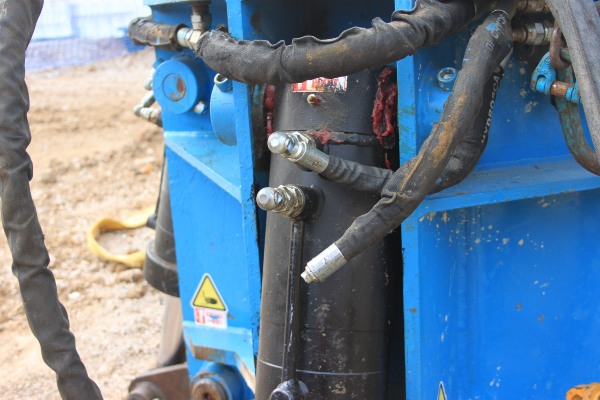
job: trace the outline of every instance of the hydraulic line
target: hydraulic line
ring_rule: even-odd
[[[473,171],[486,147],[495,99],[504,71],[503,66],[498,66],[485,86],[482,105],[469,133],[453,153],[441,176],[428,194],[434,194],[460,183]],[[323,178],[350,188],[357,190],[380,194],[393,175],[392,170],[362,165],[352,161],[344,160],[334,156],[328,156],[328,164],[324,171],[320,173]],[[411,171],[406,167],[401,170],[406,173]]]
[[[596,155],[600,159],[600,63],[598,63],[598,49],[600,49],[600,17],[592,0],[546,0],[558,23],[567,42],[575,75],[577,78],[582,101]]]
[[[56,285],[52,272],[48,269],[49,255],[44,243],[44,238],[37,216],[29,185],[33,172],[32,162],[26,151],[31,139],[27,117],[29,98],[25,80],[25,53],[43,5],[43,0],[0,1],[0,190],[2,221],[10,250],[13,258],[12,271],[18,279],[25,312],[30,328],[40,344],[44,362],[56,372],[58,389],[62,398],[66,400],[94,400],[103,399],[100,390],[90,378],[76,350],[75,339],[69,328],[67,312],[58,299]]]
[[[205,33],[199,40],[196,49],[197,56],[201,57],[207,66],[229,79],[253,85],[263,83],[274,85],[300,82],[318,77],[333,78],[374,69],[416,53],[421,48],[433,46],[464,27],[475,15],[474,1],[464,0],[452,0],[445,2],[433,0],[417,0],[412,11],[395,11],[392,15],[392,22],[386,23],[379,18],[375,18],[370,29],[354,27],[345,31],[335,39],[321,40],[311,36],[294,39],[291,45],[286,45],[284,41],[273,44],[263,40],[243,41],[233,38],[226,29],[220,29]]]
[[[308,263],[303,276],[307,282],[321,281],[347,262],[381,239],[388,233],[399,225],[414,211],[432,189],[441,176],[453,153],[472,128],[482,104],[486,83],[492,76],[495,69],[510,52],[512,45],[512,32],[510,20],[514,14],[514,2],[503,2],[503,8],[494,10],[474,34],[470,40],[464,57],[462,70],[458,73],[453,92],[445,103],[440,121],[435,124],[428,138],[423,144],[417,156],[401,166],[393,175],[382,192],[382,198],[368,213],[357,218],[338,241]]]
[[[142,46],[152,46],[167,51],[180,51],[184,48],[178,39],[178,31],[185,29],[186,34],[189,30],[184,24],[172,25],[163,24],[153,22],[153,17],[138,17],[131,21],[128,27],[127,36],[132,40],[134,44]]]

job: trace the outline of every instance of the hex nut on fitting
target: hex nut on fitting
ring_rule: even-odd
[[[304,280],[308,283],[317,282],[321,282],[332,274],[348,262],[337,246],[334,243],[310,261],[308,263],[304,271],[301,275]]]
[[[300,215],[304,209],[305,201],[304,192],[298,187],[294,185],[283,185],[276,188],[267,187],[260,190],[257,195],[256,200],[259,207],[264,210],[282,214],[290,218],[294,218]]]
[[[194,112],[200,115],[203,115],[207,113],[209,109],[209,105],[206,101],[202,100],[200,100],[193,109]]]
[[[193,50],[195,50],[197,45],[198,44],[203,33],[201,30],[196,29],[192,29],[186,34],[185,39],[186,44],[187,42],[187,47]]]
[[[452,90],[455,80],[457,76],[457,72],[455,68],[451,67],[445,67],[447,68],[442,68],[439,72],[437,76],[438,82],[439,87],[444,91],[448,91]]]

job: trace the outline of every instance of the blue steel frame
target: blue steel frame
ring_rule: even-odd
[[[600,368],[600,348],[594,339],[600,334],[599,304],[595,300],[593,284],[599,277],[600,247],[594,239],[600,232],[600,219],[595,211],[600,197],[600,178],[581,168],[570,156],[563,139],[557,113],[546,96],[529,90],[531,75],[535,67],[512,59],[509,64],[499,91],[487,149],[474,172],[461,184],[427,198],[402,225],[402,240],[404,252],[404,289],[406,392],[409,400],[437,398],[440,382],[444,383],[446,394],[453,399],[562,399],[569,388],[582,383],[596,381]],[[399,96],[400,156],[402,163],[415,156],[441,112],[446,94],[436,87],[435,73],[445,66],[460,68],[469,32],[463,32],[431,49],[427,49],[397,63]],[[397,8],[411,9],[413,0],[396,0]]]
[[[545,95],[530,91],[529,82],[534,67],[511,59],[499,92],[488,147],[476,170],[462,184],[429,197],[402,226],[404,282],[403,303],[395,305],[404,309],[404,337],[392,337],[390,382],[406,374],[406,397],[411,400],[436,398],[441,381],[450,399],[536,399],[561,398],[571,386],[598,380],[600,351],[594,340],[600,332],[594,283],[600,278],[600,247],[593,238],[599,233],[600,217],[595,212],[600,194],[600,178],[588,173],[572,160],[562,138],[558,116]],[[233,83],[234,121],[238,146],[226,146],[213,135],[209,116],[190,113],[178,115],[163,114],[185,333],[192,377],[205,366],[196,356],[237,367],[251,387],[258,341],[264,215],[256,210],[253,193],[268,183],[266,172],[255,169],[250,111],[257,98],[245,84]],[[398,115],[401,163],[414,156],[439,117],[448,93],[436,86],[437,71],[448,66],[460,69],[466,44],[476,24],[438,45],[396,63],[398,74]],[[312,17],[298,2],[258,0],[215,0],[211,4],[214,25],[226,22],[234,37],[245,39],[291,40],[304,32],[300,19]],[[393,9],[412,9],[413,0],[369,2],[333,0],[322,6],[337,10],[328,16],[328,37],[333,37],[349,26],[368,26],[372,17],[390,15]],[[197,326],[189,303],[203,274],[209,272],[230,310],[227,330]],[[189,6],[179,1],[147,0],[157,22],[178,23],[189,20]],[[178,54],[157,51],[158,60],[193,56],[188,50]],[[210,83],[214,75],[198,58]],[[210,99],[212,85],[208,84],[204,99]],[[253,398],[248,387],[243,400]],[[198,348],[216,351],[198,352]]]

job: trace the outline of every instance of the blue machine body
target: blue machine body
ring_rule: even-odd
[[[600,179],[583,169],[571,158],[563,138],[557,113],[547,95],[530,90],[531,76],[536,66],[511,59],[499,90],[487,148],[475,171],[461,184],[431,196],[402,224],[403,262],[404,275],[403,301],[391,306],[404,311],[404,319],[391,321],[395,334],[390,340],[390,381],[405,381],[408,400],[437,399],[441,382],[449,399],[561,399],[570,387],[597,380],[600,373],[600,348],[595,340],[600,334],[600,305],[594,293],[600,274],[600,214]],[[255,163],[251,110],[261,106],[257,89],[234,81],[231,91],[213,94],[215,74],[188,50],[176,53],[157,50],[157,72],[164,82],[175,74],[185,80],[187,94],[180,100],[156,94],[162,108],[185,335],[191,380],[201,371],[216,368],[213,362],[233,367],[237,374],[225,374],[237,391],[233,400],[252,400],[258,346],[262,256],[265,214],[255,208],[254,194],[268,183],[267,171],[259,171]],[[209,4],[214,26],[226,24],[236,39],[286,40],[303,35],[305,21],[325,16],[327,37],[333,37],[352,26],[369,27],[372,17],[388,18],[395,9],[413,9],[413,0],[373,1],[283,2],[260,0],[214,0]],[[438,72],[447,67],[460,69],[466,44],[477,23],[439,44],[396,63],[398,80],[398,117],[401,163],[415,156],[439,116],[450,92],[439,87]],[[198,324],[192,302],[205,274],[209,274],[227,308],[227,326],[215,327]],[[144,0],[152,8],[155,21],[169,24],[188,23],[191,9],[186,1]],[[195,113],[184,98],[210,103],[208,113]],[[214,132],[227,132],[225,144]],[[167,89],[178,84],[166,82]]]

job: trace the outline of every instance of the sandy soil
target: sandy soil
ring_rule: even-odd
[[[91,377],[97,382],[106,400],[121,400],[126,398],[129,381],[137,374],[155,366],[165,296],[147,285],[139,270],[128,270],[125,266],[102,260],[89,253],[85,240],[85,233],[94,220],[105,215],[122,218],[156,202],[164,144],[161,130],[133,115],[132,109],[146,93],[141,84],[147,78],[153,59],[153,51],[149,50],[135,54],[86,66],[28,74],[27,78],[31,99],[29,117],[33,139],[29,148],[34,164],[34,176],[31,187],[51,258],[51,268],[54,272],[59,290],[59,298],[67,308],[78,349]],[[0,397],[5,400],[37,399],[52,400],[59,399],[53,372],[43,363],[37,342],[29,330],[22,307],[17,282],[10,270],[11,260],[5,237],[0,234]],[[125,253],[144,247],[155,232],[147,228],[141,228],[133,232],[116,232],[100,239],[116,252]]]

